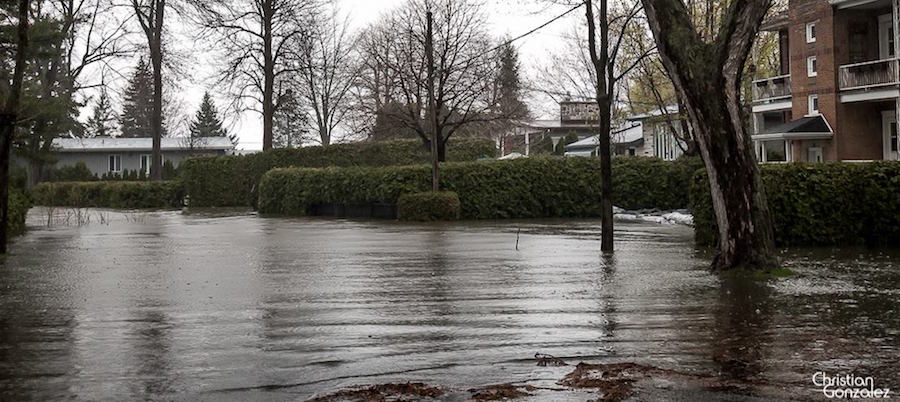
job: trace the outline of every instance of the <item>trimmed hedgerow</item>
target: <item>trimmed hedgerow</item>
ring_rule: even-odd
[[[470,163],[448,163],[441,166],[441,179],[443,190],[457,192],[461,205],[461,217],[467,219],[535,218],[546,217],[592,217],[600,215],[600,177],[599,160],[588,158],[532,158],[509,161],[485,161]],[[260,211],[266,213],[292,215],[305,215],[311,206],[322,203],[350,205],[368,203],[396,203],[401,195],[422,192],[430,189],[430,168],[425,165],[373,168],[329,168],[321,169],[299,168],[275,169],[265,175],[260,186]],[[613,180],[620,180],[616,174],[629,178],[640,177],[640,183],[614,185],[614,204],[636,209],[653,208],[687,208],[689,179],[679,186],[668,185],[655,188],[652,181],[671,172],[672,164],[646,159],[619,163]],[[632,189],[640,194],[623,196],[624,204],[617,203],[619,192]],[[622,169],[640,169],[640,174],[623,174]],[[669,195],[677,189],[682,194],[676,197]],[[661,199],[669,204],[657,205]]]
[[[420,193],[404,194],[398,197],[397,206],[397,216],[399,220],[410,221],[438,221],[457,220],[460,216],[460,199],[456,193],[447,191],[437,192],[430,191]]]
[[[31,201],[24,191],[16,187],[10,187],[9,192],[7,232],[9,237],[16,236],[24,233],[26,226],[26,217],[29,210],[32,206]]]
[[[690,206],[690,183],[696,171],[704,166],[701,159],[684,157],[674,161],[665,161],[655,158],[633,157],[613,158],[612,172],[613,184],[614,205],[628,210],[651,209],[667,210],[686,209]]]
[[[73,182],[43,183],[36,185],[32,191],[32,196],[36,205],[49,206],[114,208],[115,209],[154,209],[177,208],[181,207],[184,199],[184,190],[181,181],[136,182],[130,181]]]
[[[802,164],[766,165],[761,167],[762,176],[769,208],[775,227],[776,242],[779,246],[868,244],[873,245],[896,245],[900,243],[900,162],[842,163],[836,162],[821,164]],[[705,171],[697,171],[692,184],[692,208],[694,216],[695,234],[698,244],[714,245],[718,236]]]
[[[336,144],[325,147],[308,147],[293,149],[279,149],[243,156],[226,156],[193,158],[184,162],[180,167],[186,190],[192,206],[209,207],[240,206],[251,206],[255,204],[259,181],[263,174],[274,168],[285,167],[311,167],[392,166],[421,164],[429,161],[430,155],[420,140],[395,140],[369,143]],[[450,139],[447,148],[448,161],[471,161],[494,157],[497,152],[493,140],[478,138]]]

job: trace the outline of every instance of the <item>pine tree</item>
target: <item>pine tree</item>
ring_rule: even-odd
[[[298,99],[292,91],[288,90],[279,100],[276,110],[273,117],[273,148],[298,148],[302,145],[304,136],[308,135],[308,119],[306,114],[302,108]]]
[[[141,58],[138,63],[133,76],[125,92],[125,97],[121,119],[122,137],[135,138],[152,137],[151,119],[153,112],[153,75],[149,65]]]
[[[497,101],[497,107],[495,111],[505,120],[515,120],[527,118],[529,111],[522,98],[521,82],[519,73],[520,69],[518,57],[518,52],[512,44],[507,43],[500,49],[499,56],[499,70],[496,77],[495,82]]]
[[[113,109],[107,92],[104,88],[92,109],[92,114],[85,125],[85,137],[100,137],[113,136],[116,129],[116,122],[117,116]]]
[[[190,125],[190,136],[194,138],[211,137],[224,137],[229,136],[227,132],[222,126],[222,122],[219,117],[218,112],[208,92],[204,94],[202,102],[194,120]]]

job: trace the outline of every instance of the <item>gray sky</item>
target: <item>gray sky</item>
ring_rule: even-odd
[[[552,4],[548,1],[532,0],[485,0],[487,14],[491,32],[497,36],[514,37],[533,29],[567,10],[571,7]],[[520,51],[520,60],[526,80],[536,66],[547,62],[547,52],[559,46],[563,35],[570,33],[573,25],[579,23],[583,13],[576,11],[538,32],[515,43]],[[377,21],[379,17],[401,4],[404,0],[339,0],[340,10],[349,15],[353,29],[359,29]],[[180,82],[181,90],[180,95],[185,114],[191,116],[198,107],[204,91],[213,85],[209,81],[212,71],[190,72],[194,76]],[[260,149],[262,145],[262,127],[260,114],[253,112],[247,112],[231,125],[231,130],[239,135],[240,141],[238,149]],[[186,52],[192,52],[198,64],[211,61],[201,54],[203,49],[187,49]],[[536,117],[553,117],[553,110],[535,110]],[[225,99],[219,99],[220,104],[225,105]]]

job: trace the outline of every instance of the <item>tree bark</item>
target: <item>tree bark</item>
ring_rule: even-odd
[[[275,66],[275,62],[273,50],[273,32],[272,23],[274,12],[272,0],[265,0],[262,5],[263,9],[263,16],[262,20],[263,30],[263,67],[264,71],[263,96],[263,151],[273,149],[273,141],[274,115],[276,106],[274,96]]]
[[[750,135],[744,127],[740,99],[740,85],[743,68],[759,27],[770,5],[772,0],[735,0],[724,17],[721,27],[713,42],[707,44],[696,31],[681,0],[641,0],[657,43],[659,54],[684,104],[709,177],[712,200],[718,227],[719,244],[712,268],[718,272],[740,267],[751,269],[770,269],[776,264],[773,228]]]
[[[427,63],[427,75],[428,107],[429,111],[428,118],[432,134],[431,143],[432,175],[432,191],[438,192],[440,188],[439,162],[441,158],[439,153],[444,144],[442,131],[437,118],[434,81],[435,77],[435,71],[433,41],[433,14],[429,9],[426,13],[426,25],[425,48]]]
[[[25,67],[27,59],[29,20],[29,0],[18,0],[18,19],[16,57],[12,84],[8,96],[4,101],[3,108],[0,112],[0,254],[6,254],[7,250],[8,237],[9,179],[11,150],[18,116],[18,110]]]
[[[162,127],[162,94],[163,90],[162,73],[163,64],[162,43],[162,36],[165,6],[165,0],[158,0],[154,12],[153,20],[155,21],[153,25],[152,39],[149,44],[151,55],[151,60],[153,67],[154,90],[153,103],[153,112],[151,120],[152,138],[152,145],[151,180],[157,181],[162,179],[162,160],[161,149]]]

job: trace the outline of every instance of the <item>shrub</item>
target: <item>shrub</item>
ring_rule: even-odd
[[[358,166],[392,166],[428,163],[430,155],[420,140],[395,140],[381,142],[346,144],[336,144],[325,147],[308,147],[293,149],[279,149],[243,156],[200,157],[187,160],[181,166],[187,193],[193,206],[211,207],[220,206],[251,206],[255,204],[260,178],[270,169],[282,167],[312,167],[319,168],[333,166],[345,167]],[[448,161],[471,161],[495,156],[496,152],[494,142],[487,139],[450,139],[447,148]]]
[[[45,172],[46,181],[58,182],[69,181],[94,181],[99,179],[87,168],[84,162],[79,161],[74,165],[55,167],[48,168],[46,174]]]
[[[703,167],[702,159],[684,157],[672,162],[655,158],[635,157],[619,157],[613,159],[613,183],[614,205],[629,210],[648,209],[671,210],[688,208],[690,204],[690,186],[693,176],[697,170]]]
[[[22,189],[15,187],[10,187],[9,192],[8,217],[7,228],[9,237],[15,236],[24,233],[25,229],[25,223],[28,210],[32,207],[31,201]]]
[[[412,221],[438,221],[457,220],[460,216],[460,199],[456,193],[447,191],[441,192],[428,191],[419,193],[405,194],[398,197],[397,204],[397,212],[399,220]]]
[[[108,182],[75,182],[41,183],[32,190],[32,195],[36,205],[49,206],[112,208],[116,209],[142,209],[175,208],[181,207],[184,196],[184,190],[180,181],[141,182],[131,181],[110,181]]]
[[[590,158],[530,158],[507,161],[488,161],[444,164],[441,168],[442,185],[445,190],[456,192],[460,200],[461,217],[467,219],[527,218],[552,217],[594,217],[600,214],[600,177],[599,160]],[[373,168],[329,168],[321,169],[299,168],[275,169],[265,175],[260,186],[260,212],[303,216],[311,206],[320,203],[329,203],[345,205],[367,203],[396,203],[401,195],[427,191],[430,187],[430,168],[425,165]],[[670,192],[670,187],[655,188],[632,184],[625,184],[613,190],[639,188],[641,194],[628,197],[628,207],[638,209],[656,207],[647,203],[663,200],[669,195],[656,195],[655,191]],[[641,171],[646,175],[655,176],[670,174],[670,163],[645,160],[646,166],[655,167],[658,171],[647,168]],[[640,175],[624,175],[621,170],[645,166],[641,161],[618,165],[617,173],[626,177],[635,177]],[[680,187],[683,199],[687,199],[689,183],[685,181]],[[678,208],[688,207],[685,200]],[[614,203],[620,194],[614,192]]]
[[[844,163],[836,162],[823,164],[802,164],[766,165],[761,167],[763,181],[769,208],[774,224],[776,242],[779,246],[868,244],[873,245],[900,245],[900,177],[900,162]],[[702,170],[696,174],[692,187],[692,209],[694,213],[695,234],[698,242],[707,245],[715,244],[717,230],[705,174]]]

